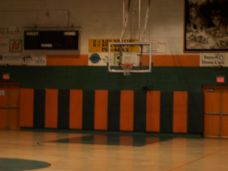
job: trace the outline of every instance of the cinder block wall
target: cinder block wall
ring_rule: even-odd
[[[165,54],[153,54],[153,68],[151,73],[143,74],[134,74],[128,77],[118,74],[107,73],[107,67],[94,67],[88,66],[88,39],[101,38],[119,38],[122,28],[122,0],[68,0],[64,1],[48,0],[27,0],[19,1],[9,0],[0,2],[0,28],[21,29],[34,26],[49,27],[78,26],[80,30],[80,53],[76,54],[67,52],[52,51],[52,53],[47,55],[47,66],[40,67],[16,66],[0,66],[0,74],[9,73],[11,77],[11,82],[17,82],[21,84],[20,127],[36,128],[73,129],[92,130],[153,132],[172,133],[199,134],[203,133],[203,107],[202,86],[210,84],[216,85],[215,78],[218,74],[226,77],[228,72],[226,68],[205,68],[199,67],[199,54],[187,54],[183,52],[184,18],[184,0],[152,0],[150,21],[146,35],[146,39],[152,41],[160,41],[166,44]],[[136,36],[136,24],[133,20],[131,27],[127,34],[127,38]],[[0,54],[5,53],[1,50]]]
[[[1,19],[0,27],[17,27],[20,29],[24,27],[31,27],[36,26],[40,27],[67,26],[79,26],[81,31],[81,49],[80,47],[81,54],[86,54],[88,51],[88,39],[95,38],[119,38],[122,30],[122,0],[97,0],[93,1],[89,0],[68,0],[64,1],[58,0],[43,0],[39,1],[35,0],[31,0],[19,1],[10,0],[6,1],[2,1],[0,7],[0,21]],[[167,51],[171,54],[182,54],[183,46],[183,24],[184,0],[171,0],[173,1],[165,0],[151,0],[151,13],[148,28],[149,28],[145,36],[147,40],[153,40],[167,42]],[[133,3],[133,9],[129,22],[131,22],[127,32],[126,38],[135,37],[137,36],[137,12],[133,10],[137,9],[137,4]],[[142,11],[145,11],[144,6]],[[142,19],[142,26],[144,21]]]

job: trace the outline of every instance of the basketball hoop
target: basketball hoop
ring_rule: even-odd
[[[126,64],[121,64],[121,69],[122,67],[123,71],[124,76],[129,76],[133,67],[133,64],[129,63],[124,63]]]
[[[109,42],[108,51],[108,60],[107,64],[109,73],[110,72],[117,73],[124,73],[125,76],[129,75],[132,73],[146,73],[151,72],[152,55],[151,52],[151,45],[150,43],[142,42]]]

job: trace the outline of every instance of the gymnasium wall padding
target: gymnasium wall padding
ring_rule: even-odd
[[[72,129],[82,129],[82,119],[83,105],[82,107],[83,101],[83,91],[81,90],[70,90],[70,94],[69,111],[69,128]]]
[[[22,92],[20,111],[21,116],[20,121],[20,126],[23,128],[40,128],[90,130],[117,131],[144,132],[177,133],[190,133],[188,128],[190,128],[189,123],[191,123],[189,115],[189,97],[186,91],[162,92],[157,91],[127,90],[114,91],[110,90],[93,90],[57,89],[35,89],[21,88],[21,94]],[[27,101],[34,102],[32,106],[26,107]],[[196,128],[192,125],[192,128],[197,129]]]
[[[27,89],[22,88],[20,91],[20,110],[19,114],[20,118],[20,126],[26,128],[26,127],[30,128],[33,127],[33,120],[34,114],[33,116],[34,106],[34,89],[29,88],[31,89],[25,88]]]
[[[174,124],[173,117],[173,110],[179,111],[177,103],[174,109],[173,94],[175,92],[182,91],[187,93],[187,111],[186,120],[187,134],[201,134],[203,130],[203,117],[202,112],[203,110],[202,85],[217,85],[216,80],[216,75],[223,75],[227,78],[228,68],[190,67],[153,67],[151,73],[139,74],[133,74],[127,77],[116,73],[108,73],[107,68],[103,67],[71,66],[56,66],[36,67],[32,66],[28,67],[16,66],[1,66],[0,74],[7,73],[11,75],[11,81],[21,83],[21,99],[21,112],[20,123],[22,127],[40,128],[69,129],[95,130],[95,118],[97,119],[94,114],[97,103],[95,97],[95,91],[100,90],[107,90],[107,120],[107,131],[120,131],[121,111],[121,91],[127,90],[131,91],[133,95],[131,98],[133,106],[132,110],[131,119],[133,123],[130,127],[129,131],[150,132],[157,132],[172,133]],[[47,108],[45,100],[47,95],[46,92],[47,89],[53,89],[58,93],[54,95],[56,109],[49,110],[56,110],[56,118],[51,116],[51,122],[57,123],[53,126],[44,125],[48,122],[46,116]],[[147,97],[149,91],[153,92],[151,96]],[[145,95],[145,88],[148,89]],[[64,122],[59,121],[60,117]],[[29,89],[29,93],[25,91]],[[25,104],[28,100],[30,102]]]
[[[51,88],[53,89],[46,89],[45,99],[45,128],[57,128],[58,126],[58,106],[63,104],[58,104],[58,91],[59,90]]]
[[[142,90],[139,90],[134,92],[134,131],[137,132],[145,132],[146,130],[146,91]]]
[[[151,91],[147,91],[146,102],[146,131],[149,132],[160,132],[160,91],[153,91],[149,90]]]
[[[46,109],[45,102],[45,89],[35,89],[34,92],[34,108],[33,127],[36,128],[45,128],[45,107]]]
[[[134,127],[133,125],[134,123],[134,92],[131,90],[121,90],[120,99],[120,131],[133,131]]]
[[[171,92],[161,92],[161,99],[160,112],[161,110],[160,117],[160,131],[166,133],[170,133],[172,132],[173,120],[173,93]]]
[[[108,114],[108,91],[106,90],[95,90],[95,98],[94,115],[94,129],[97,130],[107,130],[107,126],[108,118],[107,120]]]
[[[108,130],[113,131],[118,131],[120,130],[119,126],[120,128],[120,91],[114,90],[116,91],[111,91],[109,92],[108,105]]]
[[[83,91],[83,118],[82,122],[83,120],[82,126],[83,124],[83,130],[93,130],[94,128],[94,91],[90,90],[87,90]]]
[[[183,91],[177,91],[173,92],[173,132],[178,133],[186,133],[187,131],[187,112],[188,108],[187,103],[188,96],[187,92]]]
[[[69,110],[70,104],[69,106],[70,102],[69,102],[70,100],[70,95],[69,97],[70,93],[69,90],[61,89],[60,89],[58,93],[58,128],[61,129],[69,129]]]

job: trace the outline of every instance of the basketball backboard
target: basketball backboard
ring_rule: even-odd
[[[125,73],[142,73],[151,72],[152,55],[151,52],[151,45],[150,43],[140,42],[110,42],[109,45],[109,51],[108,68],[109,72],[124,73],[124,75],[130,75]]]

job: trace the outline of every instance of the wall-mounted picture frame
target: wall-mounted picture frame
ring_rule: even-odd
[[[185,10],[184,33],[184,50],[187,52],[207,52],[220,51],[225,52],[223,51],[228,51],[228,0],[185,0]]]

